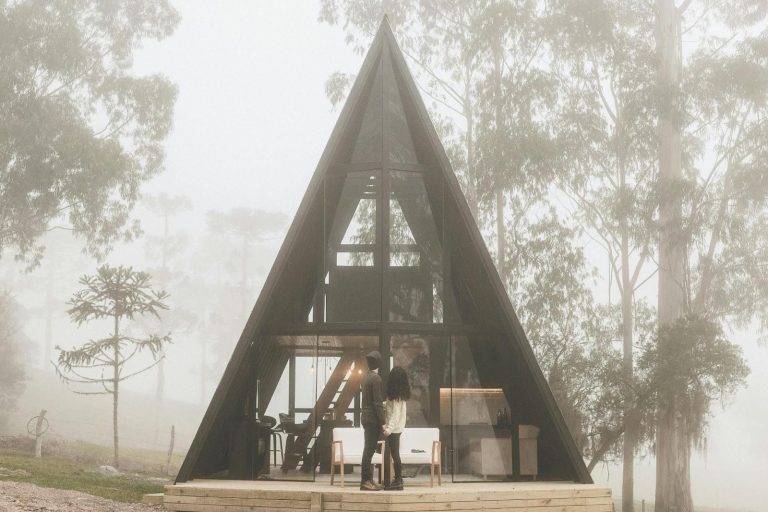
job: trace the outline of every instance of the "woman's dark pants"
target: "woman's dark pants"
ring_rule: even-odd
[[[392,433],[386,439],[386,444],[390,454],[394,463],[394,479],[398,480],[402,479],[402,474],[401,472],[402,466],[400,454],[400,433]]]

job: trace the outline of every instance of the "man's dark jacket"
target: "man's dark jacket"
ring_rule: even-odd
[[[362,426],[382,426],[386,423],[385,413],[383,405],[384,400],[382,386],[382,379],[375,371],[369,370],[364,377],[361,386],[361,392],[362,396],[361,409],[362,414],[361,419]]]

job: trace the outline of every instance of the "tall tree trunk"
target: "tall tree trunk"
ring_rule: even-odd
[[[681,228],[682,206],[680,186],[682,179],[681,156],[681,130],[679,96],[681,68],[681,51],[680,14],[673,0],[657,0],[657,49],[659,56],[659,87],[663,100],[661,107],[658,129],[659,141],[659,174],[660,196],[659,213],[660,231],[659,235],[658,310],[659,328],[672,323],[682,315],[685,309],[684,276],[684,255],[685,245]],[[655,512],[693,512],[690,484],[690,441],[686,419],[677,408],[677,396],[664,397],[658,411],[656,438],[656,491]]]
[[[475,171],[474,124],[474,116],[471,98],[471,64],[465,61],[465,76],[463,106],[466,126],[465,137],[465,148],[467,156],[467,183],[466,198],[471,212],[476,222],[478,221],[478,215],[479,203]]]
[[[622,271],[622,290],[621,301],[622,323],[623,353],[623,371],[627,384],[627,397],[631,396],[632,391],[630,383],[633,379],[634,370],[633,365],[633,291],[629,271],[629,241],[628,228],[624,225],[622,231],[621,249]],[[622,484],[622,512],[634,512],[634,454],[638,428],[634,400],[627,400],[623,411],[625,427],[623,443]]]
[[[120,369],[119,330],[119,317],[115,314],[114,321],[114,349],[113,372],[113,387],[112,391],[113,397],[113,435],[114,457],[114,467],[119,469],[119,444],[118,421],[119,384],[120,380],[119,367]]]
[[[634,284],[630,276],[630,232],[626,210],[620,218],[621,234],[620,256],[621,260],[621,301],[623,356],[622,366],[625,382],[625,402],[623,411],[624,431],[622,451],[622,512],[634,512],[634,458],[639,424],[638,422],[632,384],[634,376],[633,339],[633,316]],[[627,195],[626,170],[624,163],[623,110],[621,101],[618,96],[615,103],[615,140],[616,162],[619,181],[619,197],[623,198]]]
[[[166,285],[169,279],[167,264],[169,248],[169,212],[165,210],[164,217],[164,225],[161,257],[162,278]],[[163,356],[158,364],[157,373],[156,400],[157,404],[161,403],[164,396],[165,370],[165,359]],[[157,440],[158,433],[157,418],[157,414],[156,412],[155,425],[155,443]]]
[[[201,340],[201,360],[200,371],[201,375],[200,382],[200,403],[203,407],[206,403],[206,392],[207,354],[206,337],[204,334]]]
[[[503,134],[502,130],[503,122],[502,82],[501,42],[500,38],[494,41],[493,49],[494,71],[494,111],[495,133],[496,169],[494,169],[496,188],[495,194],[496,204],[497,257],[498,271],[506,289],[505,241],[504,210],[504,162],[500,152],[503,142]]]
[[[44,356],[43,367],[46,368],[51,362],[53,342],[52,339],[52,328],[54,307],[53,300],[53,279],[54,281],[53,265],[49,264],[49,270],[48,272],[45,305],[45,330],[44,335],[45,339]]]
[[[507,286],[506,277],[505,253],[506,249],[504,218],[504,190],[499,186],[496,191],[496,220],[497,242],[497,264],[499,274],[505,287]]]
[[[241,315],[243,318],[247,318],[247,277],[248,249],[248,238],[246,234],[243,234],[242,243],[241,273]]]

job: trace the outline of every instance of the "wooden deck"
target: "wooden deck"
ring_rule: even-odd
[[[433,511],[476,512],[485,510],[523,512],[612,512],[611,490],[607,487],[560,482],[512,482],[445,483],[441,487],[407,486],[405,491],[361,492],[356,485],[349,484],[343,489],[337,486],[332,487],[326,482],[229,481],[219,480],[199,480],[180,484],[166,486],[163,503],[166,510],[185,512],[235,512],[342,511],[375,512],[398,511],[402,512]]]

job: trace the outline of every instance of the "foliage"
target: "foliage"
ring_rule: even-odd
[[[650,374],[655,401],[662,404],[674,399],[677,411],[688,419],[686,423],[691,430],[685,433],[690,442],[702,442],[713,402],[725,399],[734,394],[739,387],[744,385],[749,369],[740,347],[727,340],[719,323],[690,314],[670,325],[662,327],[653,343],[644,353],[638,365]]]
[[[235,208],[228,212],[209,211],[207,215],[208,228],[215,233],[228,234],[238,238],[244,238],[250,241],[257,240],[265,235],[279,230],[283,228],[287,220],[284,214],[255,209],[241,208]]]
[[[25,375],[23,355],[23,347],[26,341],[25,335],[21,331],[20,318],[20,308],[7,292],[0,291],[0,353],[3,357],[0,357],[0,411],[11,411],[15,406],[16,400],[23,390]],[[0,417],[0,431],[4,431],[7,415],[3,413]]]
[[[164,156],[163,143],[171,127],[176,88],[163,76],[137,76],[131,72],[134,53],[145,40],[160,40],[172,34],[180,17],[167,0],[108,2],[92,0],[58,0],[47,2],[27,0],[0,3],[0,181],[0,250],[15,248],[18,257],[36,265],[45,249],[36,241],[47,230],[63,227],[84,238],[87,251],[102,256],[120,237],[129,239],[138,233],[138,226],[129,222],[129,214],[136,201],[141,184],[162,170]],[[54,226],[59,219],[69,225]]]
[[[768,283],[764,278],[768,264],[768,169],[766,165],[768,129],[765,120],[768,111],[768,27],[766,7],[761,3],[744,0],[729,8],[694,3],[685,17],[698,43],[685,63],[681,105],[685,122],[683,126],[683,160],[691,176],[685,184],[684,209],[684,236],[689,249],[685,291],[690,311],[698,315],[715,318],[738,327],[749,326],[754,318],[759,321],[763,342],[768,328]]]

